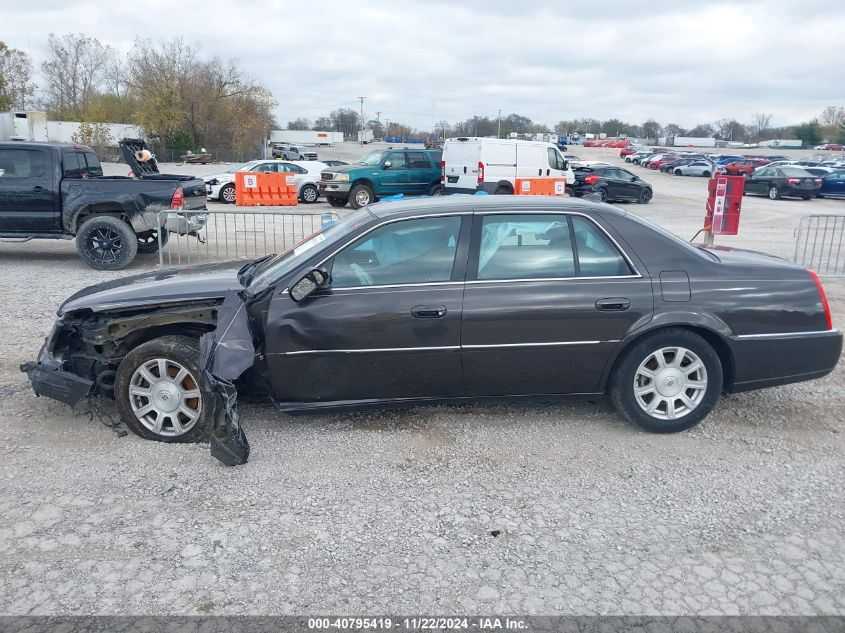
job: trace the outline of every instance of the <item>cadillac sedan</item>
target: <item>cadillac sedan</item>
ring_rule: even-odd
[[[608,205],[569,198],[454,196],[371,205],[351,214],[287,252],[260,260],[156,271],[89,287],[65,300],[37,361],[24,365],[36,393],[72,404],[93,393],[113,397],[127,428],[145,438],[168,442],[203,440],[223,407],[211,388],[222,381],[265,393],[286,411],[488,400],[539,399],[608,394],[622,416],[647,430],[660,433],[687,430],[707,416],[721,395],[819,378],[831,372],[840,357],[843,335],[833,328],[824,289],[814,273],[782,259],[749,251],[692,245],[633,214]]]

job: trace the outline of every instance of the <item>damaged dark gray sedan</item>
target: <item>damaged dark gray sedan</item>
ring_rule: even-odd
[[[125,425],[141,437],[168,442],[200,440],[237,420],[233,399],[238,388],[264,393],[285,411],[519,398],[547,400],[562,396],[609,394],[622,416],[652,432],[675,432],[694,426],[710,412],[720,395],[818,378],[831,372],[840,357],[843,335],[833,328],[824,292],[815,274],[782,259],[754,252],[691,245],[630,213],[608,205],[570,199],[458,196],[378,204],[358,211],[283,254],[248,263],[228,263],[152,272],[87,288],[67,299],[37,361],[24,366],[37,393],[72,404],[93,393],[114,397]]]

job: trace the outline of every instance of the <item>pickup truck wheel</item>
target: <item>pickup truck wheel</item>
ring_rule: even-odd
[[[319,195],[317,188],[314,185],[307,184],[302,187],[300,192],[300,196],[303,202],[309,204],[317,202]]]
[[[123,421],[128,429],[142,438],[164,442],[198,442],[206,440],[211,396],[200,380],[198,341],[188,337],[178,336],[168,336],[151,340],[137,347],[125,356],[118,368],[115,380],[115,398],[117,407]]]
[[[110,216],[95,216],[85,221],[77,231],[76,244],[78,253],[82,259],[92,267],[99,270],[121,270],[134,260],[139,246],[138,238],[129,224],[118,218]]]
[[[231,184],[228,184],[221,188],[219,195],[219,198],[221,202],[232,204],[236,202],[236,191],[235,186]]]
[[[351,188],[349,199],[350,204],[353,209],[358,209],[374,202],[374,195],[372,190],[368,185],[358,184]]]
[[[428,194],[426,195],[433,196],[438,196],[442,195],[442,186],[439,184],[433,184],[429,189]]]
[[[333,196],[327,196],[327,200],[330,206],[339,208],[347,205],[347,199]]]
[[[137,235],[138,243],[138,253],[143,254],[150,254],[158,252],[159,248],[158,231],[150,231],[145,233]],[[169,238],[169,231],[165,231],[161,236],[161,244],[164,248]]]

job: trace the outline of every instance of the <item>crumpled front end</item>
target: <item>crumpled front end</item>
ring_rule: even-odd
[[[61,358],[57,358],[56,353],[62,354],[57,348],[63,329],[63,321],[57,320],[51,333],[40,350],[37,361],[31,361],[21,365],[21,371],[26,373],[37,396],[45,396],[73,406],[93,391],[94,381],[65,370],[65,364]]]

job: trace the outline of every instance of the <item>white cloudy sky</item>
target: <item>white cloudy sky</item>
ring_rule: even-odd
[[[788,124],[817,116],[826,105],[845,105],[845,13],[841,0],[677,1],[645,0],[565,1],[509,0],[312,0],[251,2],[223,0],[146,0],[142,2],[108,2],[88,0],[0,0],[0,40],[29,52],[36,62],[43,61],[48,33],[84,32],[121,50],[127,50],[136,36],[154,38],[181,36],[210,55],[238,59],[245,70],[271,89],[279,105],[275,114],[282,123],[301,115],[313,119],[339,106],[358,109],[357,95],[366,95],[365,112],[422,128],[430,126],[433,117],[457,122],[474,114],[520,113],[547,124],[574,117],[617,118],[638,123],[650,117],[687,127],[729,116],[748,123],[756,111],[773,113],[772,125]]]

